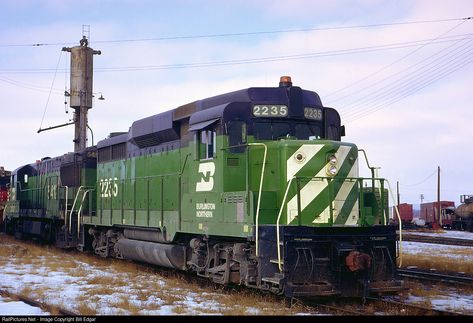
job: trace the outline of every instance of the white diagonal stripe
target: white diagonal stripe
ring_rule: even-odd
[[[319,144],[317,145],[305,144],[300,147],[287,161],[287,182],[318,153],[324,146]],[[295,157],[299,152],[306,158],[301,162],[297,162]]]
[[[330,204],[319,216],[314,219],[312,223],[328,223],[330,218]]]
[[[318,177],[326,177],[326,170],[328,162],[300,191],[301,212],[327,187],[328,183],[326,180],[316,179]],[[307,152],[313,152],[312,157],[324,146],[322,145],[312,145],[312,147],[317,147],[317,149],[310,149],[311,145],[303,145],[300,149],[293,154],[287,161],[288,175],[288,182],[303,166],[298,167],[300,163],[296,163],[294,156],[305,146],[310,146],[301,151],[307,154]],[[290,223],[298,215],[297,200],[297,194],[287,203],[287,223]],[[340,169],[348,155],[352,147],[350,146],[340,146],[335,154],[337,161],[337,167]],[[357,161],[356,161],[349,173],[348,177],[352,177],[352,175],[357,175],[358,173]],[[338,205],[333,205],[337,210],[342,207],[346,198],[339,201]],[[325,218],[327,209],[326,208],[321,216],[316,220],[321,221]],[[322,222],[313,222],[317,224]],[[305,161],[309,161],[308,157]]]
[[[352,147],[350,146],[340,146],[335,155],[337,159],[337,165],[338,169],[340,169],[344,162],[346,158]]]
[[[333,213],[334,219],[334,223],[339,214],[339,210],[341,210],[347,198],[353,187],[356,183],[356,181],[351,181],[347,180],[343,182],[343,183],[335,199],[334,204],[335,211]],[[357,199],[349,215],[345,224],[350,225],[354,225],[358,222],[359,215],[358,196]],[[356,160],[347,176],[347,177],[356,178],[358,177],[358,160]]]
[[[321,193],[323,189],[327,188],[327,181],[320,179],[311,179],[300,191],[301,213],[307,205]],[[298,215],[297,208],[297,194],[287,203],[288,217],[288,224]],[[327,168],[323,167],[314,177],[322,177],[326,175],[325,170]]]

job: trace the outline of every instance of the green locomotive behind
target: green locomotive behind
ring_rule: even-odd
[[[293,86],[289,77],[282,77],[278,87],[254,87],[200,100],[132,123],[128,132],[116,133],[83,151],[43,160],[19,168],[12,173],[11,194],[6,209],[7,230],[20,236],[32,236],[53,242],[59,246],[90,250],[103,257],[123,258],[191,272],[223,284],[238,284],[291,297],[339,296],[365,296],[370,293],[398,291],[401,287],[396,270],[397,251],[395,227],[387,225],[387,206],[383,179],[361,178],[358,173],[359,151],[356,145],[340,141],[344,133],[337,110],[323,106],[317,93]],[[366,185],[377,182],[378,190]]]

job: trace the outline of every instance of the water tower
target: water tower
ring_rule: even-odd
[[[88,39],[84,36],[80,41],[80,45],[71,48],[63,47],[62,50],[71,53],[70,92],[70,107],[74,109],[74,113],[73,122],[75,127],[74,144],[74,152],[80,151],[86,148],[87,144],[88,110],[92,108],[93,88],[93,55],[98,54],[100,56],[101,52],[88,47]]]

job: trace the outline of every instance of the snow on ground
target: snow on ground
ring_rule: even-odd
[[[42,249],[32,243],[19,242],[8,236],[0,235],[0,289],[6,290],[12,293],[24,295],[41,302],[57,306],[84,315],[292,315],[305,314],[302,306],[287,308],[282,300],[250,290],[246,291],[233,291],[210,284],[202,286],[195,282],[186,281],[184,276],[165,271],[160,272],[148,267],[123,261],[104,259],[75,252],[66,252],[55,249]],[[0,315],[37,315],[26,309],[16,309],[13,304],[0,302],[0,307],[5,310]]]
[[[456,260],[467,263],[473,263],[473,247],[458,246],[450,245],[446,245],[429,243],[425,243],[406,241],[402,241],[402,252],[406,254],[413,255],[423,255],[442,256],[450,258],[454,258]],[[471,252],[467,253],[469,249]]]
[[[473,247],[458,246],[416,242],[402,241],[402,254],[419,257],[427,256],[433,259],[433,264],[436,260],[440,262],[445,259],[459,265],[464,264],[469,267],[473,262]],[[459,311],[473,315],[473,296],[470,289],[461,294],[452,285],[452,288],[445,288],[437,293],[435,296],[430,295],[436,290],[426,291],[427,296],[409,296],[406,301],[425,304],[430,302],[434,308],[452,311]],[[414,234],[418,234],[443,237],[463,239],[473,239],[473,233],[460,231],[445,231],[437,233],[421,232],[411,232]]]
[[[39,308],[31,306],[20,301],[15,301],[11,299],[0,296],[0,316],[15,315],[13,316],[22,315],[35,315],[33,316],[42,315],[50,315],[50,313],[45,311]]]
[[[0,288],[10,292],[25,295],[39,301],[64,308],[85,315],[268,315],[298,315],[307,314],[303,307],[288,308],[280,301],[250,290],[242,293],[219,289],[212,285],[202,287],[198,283],[186,281],[183,277],[171,275],[153,270],[147,267],[129,263],[124,261],[108,260],[76,253],[40,248],[32,244],[20,243],[12,238],[0,234]],[[473,296],[471,290],[463,294],[452,287],[437,292],[431,291],[428,296],[407,296],[407,302],[431,302],[436,307],[453,311],[460,310],[473,315]],[[473,247],[463,247],[411,242],[402,242],[402,248],[404,255],[421,255],[455,257],[456,261],[473,263]],[[49,315],[27,305],[0,299],[0,315]],[[455,253],[460,247],[464,250],[460,257]],[[458,236],[467,237],[470,233],[460,232]]]

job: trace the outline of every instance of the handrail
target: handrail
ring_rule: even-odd
[[[68,203],[68,186],[61,186],[65,188],[65,196],[66,194],[65,199],[65,223],[66,227],[68,226],[67,219]]]
[[[398,220],[399,228],[399,267],[403,266],[402,265],[402,224],[399,212],[397,205],[394,205],[395,212],[397,216]],[[385,179],[388,185],[390,194],[391,194],[391,198],[395,201],[394,195],[393,195],[389,181],[386,179]]]
[[[286,202],[288,192],[293,180],[295,177],[294,175],[288,182],[281,206],[279,211],[278,216],[276,223],[276,231],[277,247],[278,263],[278,267],[281,273],[282,271],[280,245],[279,224],[282,213],[282,211]]]
[[[85,191],[84,190],[84,194],[81,202],[80,207],[77,214],[77,237],[79,240],[80,234],[80,220],[83,204],[86,196],[91,190],[95,190],[93,189],[89,189]]]
[[[379,169],[379,167],[370,166],[367,156],[367,155],[364,149],[358,149],[358,151],[363,152],[367,166],[371,171],[372,177],[372,182],[373,192],[374,194],[375,180],[375,169]]]
[[[71,222],[72,217],[72,213],[74,209],[78,197],[80,192],[84,187],[85,186],[79,186],[79,187],[76,194],[71,210],[69,216],[69,225],[68,232],[71,233],[72,221]]]
[[[267,145],[263,143],[248,143],[248,146],[263,146],[264,148],[264,153],[262,166],[260,182],[258,197],[256,216],[256,246],[256,255],[258,258],[259,252],[258,244],[259,234],[258,235],[259,228],[259,214],[261,198],[262,188],[264,176],[265,167],[267,154]]]

